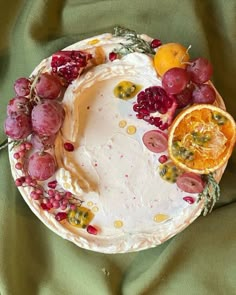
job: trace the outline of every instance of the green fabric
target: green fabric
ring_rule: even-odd
[[[221,198],[212,214],[199,218],[183,232],[165,243],[155,248],[135,253],[110,255],[101,254],[82,249],[56,235],[40,222],[27,206],[14,184],[10,171],[7,150],[1,150],[0,155],[0,295],[32,294],[49,295],[65,294],[74,295],[104,295],[108,294],[139,295],[159,294],[164,295],[186,294],[191,295],[236,295],[236,184],[236,153],[235,150],[221,182]],[[112,32],[112,28],[118,24],[160,39],[164,42],[176,41],[187,45],[192,44],[191,55],[208,57],[214,65],[214,81],[215,85],[224,98],[227,108],[232,115],[236,118],[236,89],[235,85],[236,69],[236,0],[144,0],[67,0],[0,0],[0,9],[0,143],[4,142],[3,125],[8,101],[13,95],[12,83],[19,77],[30,74],[32,69],[43,59],[57,50],[84,38],[105,32]]]

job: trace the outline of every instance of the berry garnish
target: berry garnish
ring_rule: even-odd
[[[113,61],[118,58],[118,54],[115,52],[110,52],[109,55],[109,60],[112,61]]]
[[[80,75],[87,65],[89,60],[92,58],[92,55],[86,52],[80,51],[73,51],[65,50],[63,51],[59,51],[53,54],[51,64],[53,74],[54,73],[56,73],[61,77],[69,84]]]
[[[57,99],[60,95],[62,91],[62,86],[60,81],[57,77],[56,75],[52,75],[48,73],[42,73],[38,78],[35,87],[36,94],[41,98],[46,99]]]
[[[156,86],[151,87],[147,88],[139,93],[137,97],[137,103],[133,105],[133,110],[138,113],[136,118],[142,119],[148,122],[149,124],[154,125],[160,129],[163,130],[167,129],[172,121],[175,110],[177,105],[173,96],[168,96],[166,92],[162,87]]]
[[[158,48],[161,44],[162,46],[162,42],[158,39],[153,39],[150,45],[151,45],[151,47],[155,49],[156,48]]]
[[[74,150],[74,145],[73,144],[69,142],[65,142],[64,145],[64,149],[69,152],[75,151]]]

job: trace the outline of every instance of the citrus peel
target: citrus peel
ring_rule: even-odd
[[[205,104],[198,104],[188,108],[179,113],[172,123],[169,129],[168,144],[168,149],[170,157],[177,166],[183,170],[200,174],[208,174],[217,170],[226,164],[232,153],[235,144],[236,136],[236,127],[234,119],[229,113],[222,109],[213,105]]]

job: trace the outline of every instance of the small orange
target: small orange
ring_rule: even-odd
[[[218,107],[208,104],[198,104],[188,108],[179,113],[170,126],[168,137],[168,149],[170,157],[176,165],[184,170],[200,174],[207,174],[215,171],[226,163],[231,155],[236,141],[236,127],[234,119],[229,113]]]
[[[186,62],[188,62],[190,57],[189,58],[188,49],[186,48],[182,45],[178,43],[167,43],[165,44],[160,46],[157,51],[154,57],[154,66],[158,74],[162,77],[166,71],[174,67],[185,68],[186,68]]]

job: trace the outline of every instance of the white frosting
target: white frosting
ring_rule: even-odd
[[[69,86],[63,99],[66,115],[64,123],[56,141],[55,153],[59,168],[56,174],[57,181],[64,189],[70,191],[84,201],[84,205],[93,211],[95,216],[91,223],[99,229],[98,236],[90,235],[84,230],[72,226],[67,222],[60,223],[56,221],[54,215],[42,210],[38,203],[29,198],[29,188],[20,188],[22,195],[35,214],[52,230],[61,236],[84,248],[100,252],[111,253],[118,253],[141,250],[158,245],[184,229],[188,225],[200,214],[203,204],[195,202],[192,206],[183,200],[184,196],[189,195],[179,190],[176,185],[166,182],[158,174],[158,159],[161,154],[152,153],[143,144],[142,137],[145,132],[156,128],[141,120],[137,119],[132,107],[136,99],[124,100],[115,97],[113,90],[120,81],[130,81],[139,85],[144,89],[153,85],[162,85],[154,70],[152,60],[149,56],[139,53],[132,53],[112,62],[108,60],[103,64],[91,68]],[[126,42],[120,38],[114,38],[109,33],[82,41],[67,48],[68,49],[84,49],[102,46],[107,56],[121,42]],[[67,152],[63,147],[63,143],[69,141],[75,145],[75,152]],[[167,220],[160,222],[156,222],[154,217],[158,214],[166,214]],[[128,126],[135,126],[137,132],[133,134],[127,133]],[[10,154],[13,175],[17,177],[12,154]],[[50,66],[50,58],[41,63],[34,72],[44,65]],[[89,40],[98,39],[98,43],[94,45],[89,45]],[[118,228],[114,226],[115,221],[122,222],[122,226]],[[124,121],[128,124],[123,128],[119,126],[120,121]]]

